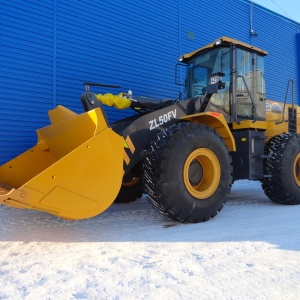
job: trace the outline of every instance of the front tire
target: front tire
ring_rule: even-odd
[[[139,199],[143,196],[144,191],[143,190],[143,184],[141,176],[141,165],[139,164],[128,174],[123,177],[123,180],[121,188],[118,195],[114,201],[114,203],[128,203],[133,202]]]
[[[270,157],[264,161],[264,173],[270,175],[270,178],[265,178],[262,183],[262,187],[266,195],[271,201],[282,204],[295,205],[300,204],[300,136],[297,134],[284,133],[274,137],[266,144],[266,154]]]
[[[171,219],[188,223],[197,223],[206,221],[214,217],[222,209],[226,194],[229,192],[232,181],[232,171],[231,160],[226,146],[223,139],[218,135],[216,131],[205,125],[201,124],[179,123],[174,125],[158,134],[151,143],[144,164],[144,175],[145,189],[153,205],[157,210]]]

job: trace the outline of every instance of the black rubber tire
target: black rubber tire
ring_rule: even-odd
[[[264,173],[272,176],[269,178],[265,178],[262,182],[262,187],[266,196],[272,201],[277,203],[291,205],[296,205],[300,204],[300,150],[300,136],[297,134],[284,133],[271,138],[268,142],[266,146],[265,154],[271,157],[264,160]]]
[[[144,188],[154,208],[170,219],[187,223],[197,223],[207,221],[215,216],[223,208],[223,204],[227,193],[229,193],[232,181],[232,169],[231,158],[223,139],[219,136],[217,132],[205,125],[201,124],[185,123],[176,124],[158,134],[150,144],[147,155],[144,161],[144,170],[143,174]],[[202,163],[196,159],[192,160],[188,163],[190,157],[197,151],[207,151],[214,154],[219,168],[219,174],[216,178],[215,191],[210,195],[204,199],[198,198],[191,194],[192,189],[189,190],[187,180],[194,186],[200,186],[204,180],[206,171]],[[197,164],[201,167],[196,166],[196,170],[202,170],[193,173],[190,171],[192,164]],[[192,183],[191,178],[194,174],[198,175],[192,180],[197,180],[198,183]],[[188,174],[188,179],[184,178],[184,174]]]
[[[130,203],[135,201],[139,199],[143,196],[144,191],[143,190],[143,184],[141,176],[140,171],[136,174],[131,173],[126,176],[125,177],[118,195],[114,201],[114,203]]]

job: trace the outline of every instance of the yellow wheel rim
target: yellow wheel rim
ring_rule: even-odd
[[[138,181],[139,183],[140,178],[138,177],[133,177],[133,179],[129,181],[125,182],[122,182],[122,186],[128,186],[126,187],[131,186],[132,186],[136,184]]]
[[[300,186],[300,154],[299,152],[294,161],[293,172],[294,179],[296,183],[298,186],[299,188]]]
[[[215,154],[211,150],[204,148],[199,148],[190,153],[184,165],[183,174],[184,182],[185,186],[190,194],[196,198],[200,200],[205,199],[211,196],[217,189],[219,185],[221,174],[221,170],[219,161]]]

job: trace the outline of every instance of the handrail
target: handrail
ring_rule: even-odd
[[[252,123],[255,123],[257,120],[257,111],[255,103],[251,95],[248,87],[244,77],[243,75],[237,75],[237,78],[242,78],[243,81],[246,88],[248,94],[250,98],[254,111],[254,120],[253,118]],[[242,122],[238,121],[237,114],[237,110],[235,110],[235,115],[236,123],[241,124],[241,123]]]
[[[290,85],[291,82],[292,88],[292,118],[294,118],[294,81],[293,79],[289,79],[288,82],[286,92],[284,104],[282,115],[282,120],[278,122],[275,122],[276,125],[280,124],[284,122],[288,122],[288,120],[285,120],[285,111],[287,99]]]

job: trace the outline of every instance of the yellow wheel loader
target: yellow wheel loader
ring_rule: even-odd
[[[264,58],[266,51],[230,38],[222,37],[210,44],[191,53],[180,56],[178,68],[184,67],[186,72],[184,100],[159,100],[134,96],[129,92],[114,96],[110,94],[95,94],[89,89],[100,84],[85,82],[85,90],[80,99],[86,112],[79,115],[60,105],[49,113],[51,125],[37,130],[38,140],[36,146],[0,167],[0,203],[9,206],[40,210],[68,219],[82,219],[92,217],[104,211],[114,202],[128,202],[136,200],[146,193],[154,208],[170,219],[191,223],[203,222],[213,218],[220,211],[234,180],[245,179],[261,181],[264,192],[274,202],[285,204],[300,204],[300,108],[293,103],[288,105],[287,97],[294,84],[290,79],[285,100],[281,102],[267,100],[265,91]],[[117,108],[132,108],[137,114],[109,125],[102,104],[113,105]]]

